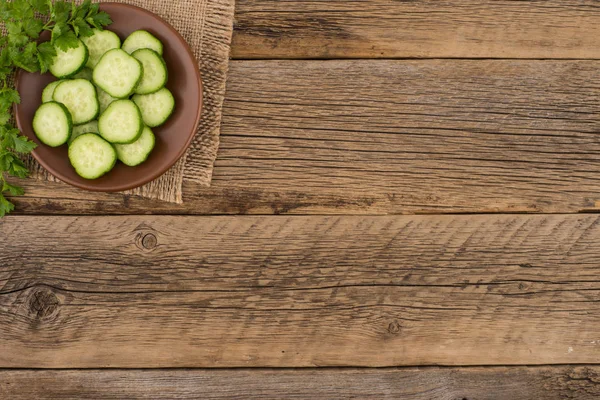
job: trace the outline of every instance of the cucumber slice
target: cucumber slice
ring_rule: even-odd
[[[54,102],[48,102],[41,105],[35,114],[33,121],[33,129],[36,135],[42,143],[52,147],[57,147],[66,143],[71,135],[72,129],[72,121],[70,113],[64,105]]]
[[[80,136],[72,142],[69,147],[68,154],[71,164],[79,175],[86,179],[96,179],[106,174],[115,166],[117,158],[115,150],[112,145],[97,135],[92,133],[88,133]]]
[[[94,70],[93,79],[95,84],[113,97],[118,98],[127,98],[133,93],[139,82],[142,77],[143,70],[140,62],[119,48],[107,52],[101,59]]]
[[[99,117],[99,130],[102,137],[111,143],[124,144],[134,143],[141,135],[144,127],[140,111],[134,102],[127,100],[119,100],[112,103],[103,114]]]
[[[69,49],[65,52],[58,48],[56,48],[57,55],[54,60],[52,65],[49,68],[50,72],[56,77],[60,79],[69,77],[75,74],[84,68],[89,56],[88,50],[84,43],[79,40],[78,43],[78,47]]]
[[[53,101],[53,95],[55,90],[58,85],[62,83],[62,81],[58,80],[60,81],[56,81],[52,82],[46,86],[42,93],[42,102],[45,103]]]
[[[156,127],[164,124],[174,111],[175,104],[175,100],[171,92],[167,88],[163,88],[155,93],[147,95],[134,95],[132,99],[140,109],[144,123],[150,127]]]
[[[68,141],[69,146],[77,137],[87,133],[92,133],[99,134],[98,121],[92,121],[85,124],[74,126],[72,132],[70,139]]]
[[[73,79],[83,79],[87,80],[91,82],[93,79],[93,71],[89,68],[85,67],[79,72],[73,76]]]
[[[123,145],[117,144],[114,146],[117,153],[118,159],[126,165],[134,167],[141,164],[146,160],[154,148],[155,144],[155,137],[152,131],[149,127],[144,127],[143,131],[139,139],[132,143]]]
[[[102,114],[108,107],[111,104],[118,99],[111,96],[103,90],[101,88],[97,87],[97,91],[98,99],[100,106],[100,113]]]
[[[139,30],[132,33],[124,42],[122,48],[125,51],[130,54],[134,53],[137,50],[145,48],[153,50],[162,56],[163,52],[163,44],[157,38],[147,31],[143,30]]]
[[[161,89],[166,84],[168,77],[167,67],[165,62],[159,54],[152,50],[148,49],[141,49],[134,52],[132,56],[142,63],[143,69],[143,73],[142,78],[135,91],[136,94],[151,94]]]
[[[83,124],[96,119],[99,113],[99,106],[95,88],[91,82],[83,79],[76,79],[74,80],[66,80],[56,87],[53,96],[54,101],[61,103],[66,106],[72,116],[74,124],[78,125]]]
[[[107,30],[101,31],[97,29],[93,29],[93,35],[82,39],[83,43],[88,47],[89,53],[89,57],[86,66],[89,68],[94,69],[104,54],[109,50],[121,48],[121,40],[114,32]]]

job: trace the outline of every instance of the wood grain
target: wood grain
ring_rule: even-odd
[[[5,398],[14,400],[47,399],[154,399],[158,397],[172,399],[244,399],[248,400],[289,399],[326,399],[355,398],[364,399],[471,400],[526,400],[533,399],[556,400],[570,398],[581,400],[596,400],[600,395],[600,368],[595,366],[577,367],[561,367],[463,368],[353,369],[247,370],[101,370],[84,371],[80,370],[55,371],[7,370],[0,371],[0,394]]]
[[[600,354],[599,264],[596,243],[600,242],[600,215],[492,215],[484,216],[338,217],[8,217],[0,223],[0,368],[209,367],[269,367],[547,364],[596,363]]]
[[[600,8],[595,0],[557,0],[537,1],[483,0],[401,1],[377,0],[320,0],[237,0],[236,5],[236,18],[232,51],[233,57],[261,59],[268,58],[400,58],[410,57],[445,58],[449,57],[470,58],[600,58]]]
[[[188,179],[184,187],[184,205],[178,206],[117,195],[97,195],[58,185],[27,183],[27,197],[17,200],[19,212],[82,214],[108,213],[247,214],[384,214],[490,212],[533,212],[556,213],[600,210],[600,142],[597,137],[600,125],[600,103],[596,97],[600,88],[600,61],[447,60],[410,61],[368,60],[360,61],[246,61],[232,62],[223,119],[221,143],[211,189],[198,187]]]

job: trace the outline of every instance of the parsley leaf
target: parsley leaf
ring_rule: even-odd
[[[21,135],[17,135],[14,139],[14,143],[13,148],[15,152],[25,154],[29,153],[37,147],[36,143]]]
[[[87,20],[90,24],[99,29],[101,29],[108,25],[112,24],[112,20],[108,14],[104,12],[101,12],[91,17],[92,22],[89,21],[89,17]]]
[[[34,12],[29,2],[25,1],[13,1],[12,11],[12,15],[14,19],[21,20],[32,17]]]
[[[22,160],[18,159],[20,158],[13,157],[11,164],[9,165],[8,172],[10,175],[15,176],[21,178],[25,178],[29,176],[29,171]]]
[[[14,205],[10,202],[0,193],[0,218],[4,217],[7,214],[13,211],[14,209]]]
[[[82,17],[79,17],[73,21],[72,24],[75,33],[81,37],[88,37],[93,35],[93,30],[89,25]]]
[[[7,182],[4,182],[2,190],[2,192],[8,192],[10,195],[15,196],[19,196],[24,194],[24,192],[22,188],[12,185]]]
[[[0,168],[3,170],[8,170],[12,164],[16,156],[13,153],[6,151],[2,152],[0,152]]]
[[[56,24],[61,23],[67,23],[69,19],[69,14],[71,7],[67,2],[63,1],[55,1],[51,13],[51,17],[55,22]]]
[[[55,49],[50,42],[45,42],[37,45],[37,57],[40,65],[40,69],[41,73],[46,73],[49,69],[53,62],[57,54]]]
[[[1,90],[0,91],[0,107],[2,107],[6,105],[10,106],[13,102],[14,103],[20,104],[21,100],[20,96],[17,90],[13,89],[6,88]]]
[[[39,36],[45,23],[41,20],[36,18],[31,18],[33,19],[28,19],[23,21],[23,29],[28,36],[33,39],[37,39]]]
[[[67,30],[67,31],[58,36],[54,42],[54,45],[59,49],[63,51],[67,51],[71,48],[75,48],[79,45],[79,41],[77,37],[76,33],[71,30]]]
[[[30,2],[33,9],[39,14],[44,15],[48,14],[50,10],[49,5],[49,1],[47,0],[31,0]]]

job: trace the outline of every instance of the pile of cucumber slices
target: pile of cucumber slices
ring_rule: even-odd
[[[137,166],[147,160],[155,145],[155,137],[151,129],[165,123],[173,112],[176,103],[172,94],[165,86],[169,75],[163,57],[163,44],[149,32],[142,30],[134,32],[123,42],[115,33],[108,30],[95,30],[93,35],[81,40],[78,47],[64,51],[57,49],[57,55],[50,71],[58,80],[49,84],[43,91],[41,105],[34,116],[33,129],[41,142],[52,147],[69,144],[68,154],[70,162],[80,176],[86,179],[97,179],[110,171],[118,160],[128,166]]]

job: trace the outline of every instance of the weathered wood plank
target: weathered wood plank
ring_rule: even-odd
[[[223,370],[76,370],[59,371],[45,370],[0,370],[0,394],[4,398],[16,400],[45,399],[154,399],[158,397],[173,399],[235,399],[260,400],[289,398],[316,399],[350,398],[371,399],[456,400],[473,399],[502,400],[508,399],[515,400],[535,399],[554,400],[573,398],[580,400],[594,400],[600,397],[600,368],[595,366],[579,367],[504,367],[373,369],[318,369],[280,370],[251,369]]]
[[[233,42],[233,56],[237,58],[326,58],[428,57],[541,58],[600,58],[600,8],[595,0],[512,1],[508,0],[445,0],[441,1],[337,0],[237,0],[236,5],[236,18]]]
[[[464,212],[575,212],[600,209],[600,142],[597,137],[600,118],[598,61],[449,60],[405,61],[374,60],[370,61],[245,61],[232,63],[222,128],[222,139],[211,189],[198,187],[188,180],[184,189],[185,203],[179,206],[113,195],[99,195],[55,185],[28,183],[26,197],[17,201],[22,213],[100,213],[265,214],[281,213],[314,214],[386,214]]]
[[[0,367],[47,368],[148,367],[269,367],[448,365],[479,365],[596,363],[600,356],[599,260],[596,243],[600,242],[600,216],[590,215],[492,215],[486,216],[334,217],[10,217],[0,223]]]

